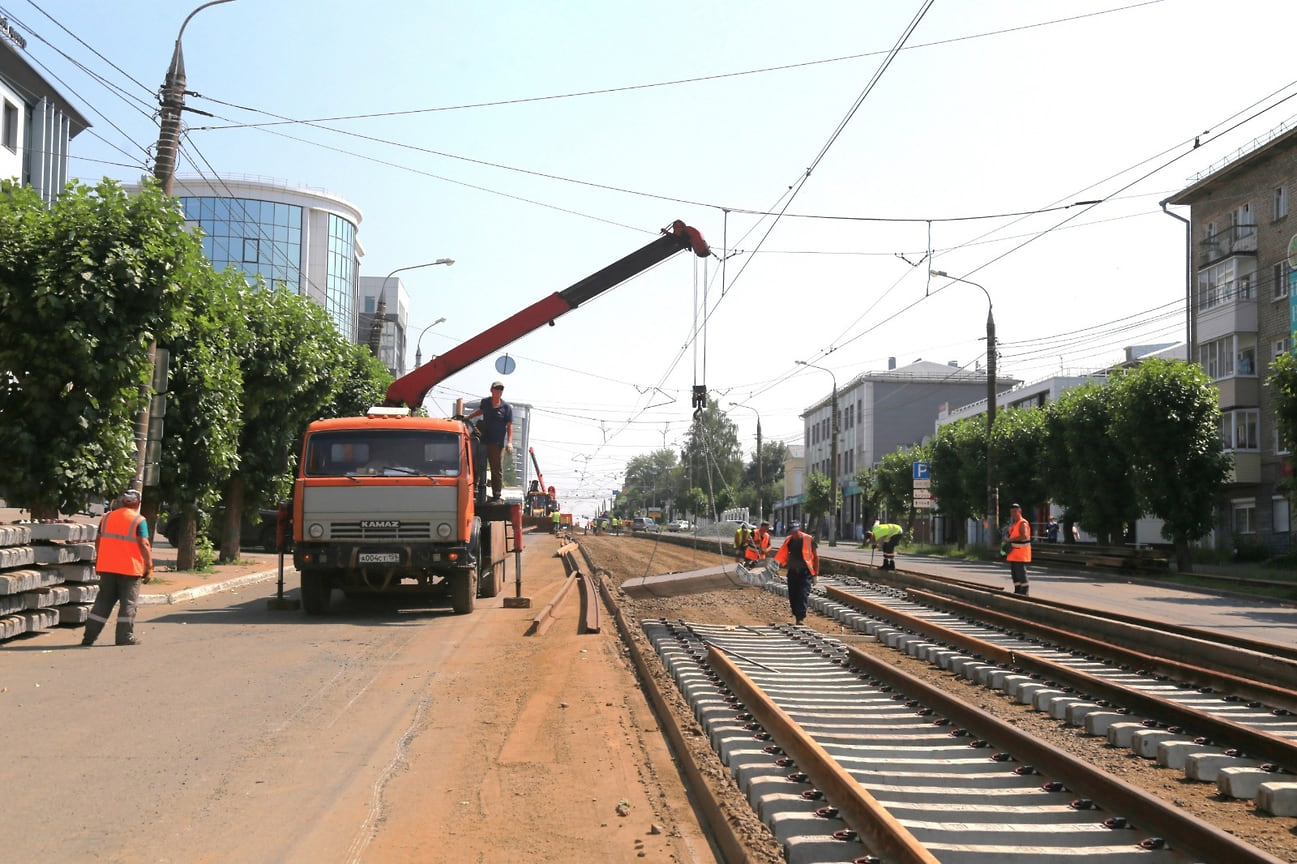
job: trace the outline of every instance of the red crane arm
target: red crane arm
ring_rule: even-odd
[[[562,291],[546,297],[397,379],[389,386],[384,405],[417,408],[432,387],[475,362],[547,323],[552,324],[556,318],[668,258],[687,247],[700,257],[710,256],[710,250],[698,231],[677,220],[652,242]]]

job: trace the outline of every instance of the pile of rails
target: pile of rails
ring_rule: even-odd
[[[94,554],[95,524],[61,523],[18,523],[0,526],[0,642],[25,633],[46,630],[58,625],[84,624],[99,589],[98,576],[93,565]]]

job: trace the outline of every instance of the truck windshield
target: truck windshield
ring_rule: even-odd
[[[308,442],[304,474],[308,477],[359,476],[419,476],[452,477],[460,474],[459,436],[452,432],[427,430],[339,430],[313,434]]]

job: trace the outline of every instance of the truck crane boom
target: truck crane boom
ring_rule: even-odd
[[[662,232],[662,236],[634,252],[563,290],[546,297],[397,379],[389,386],[384,404],[390,407],[419,407],[430,389],[450,376],[548,322],[552,326],[556,318],[687,248],[691,248],[698,257],[707,257],[711,252],[699,232],[678,219]]]

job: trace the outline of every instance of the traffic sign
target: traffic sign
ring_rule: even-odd
[[[922,480],[930,478],[930,463],[925,461],[915,461],[912,466],[913,473],[912,474],[914,480]]]
[[[915,501],[922,500],[930,500],[932,496],[929,489],[915,488],[913,491],[913,497]]]
[[[916,509],[932,509],[933,505],[933,499],[929,498],[918,498],[916,497],[913,502]]]
[[[922,479],[915,479],[913,482],[913,488],[917,490],[921,489],[926,490],[931,488],[931,478],[924,478]]]

